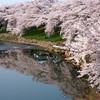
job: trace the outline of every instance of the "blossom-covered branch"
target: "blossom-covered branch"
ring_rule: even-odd
[[[53,0],[49,0],[51,2],[48,2],[48,0],[35,0],[36,1],[19,4],[12,5],[8,6],[4,6],[0,7],[0,17],[6,21],[7,19],[7,30],[11,31],[11,33],[15,34],[19,34],[21,37],[24,33],[24,30],[31,27],[37,27],[41,25],[44,25],[45,31],[46,32],[48,37],[52,34],[53,34],[54,29],[59,26],[61,29],[60,33],[62,36],[62,38],[66,39],[65,43],[65,47],[62,48],[66,48],[66,52],[69,51],[69,52],[72,56],[67,60],[71,59],[75,60],[78,66],[81,62],[82,71],[80,71],[80,76],[78,77],[81,77],[85,75],[88,75],[89,77],[88,79],[92,85],[92,86],[96,87],[95,86],[100,90],[100,1],[98,0],[70,0],[69,2],[63,3],[54,2],[55,0],[52,3],[51,1]],[[87,59],[88,57],[88,61]]]

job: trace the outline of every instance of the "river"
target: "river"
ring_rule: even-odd
[[[80,98],[85,98],[85,92],[87,87],[86,82],[82,79],[78,79],[77,76],[77,70],[74,65],[71,64],[64,61],[60,55],[53,53],[48,52],[44,50],[43,49],[43,48],[36,46],[22,44],[10,43],[4,42],[0,42],[0,100],[80,100],[82,99]],[[86,100],[87,99],[83,99],[81,100]]]

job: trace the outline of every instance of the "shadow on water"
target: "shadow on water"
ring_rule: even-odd
[[[81,100],[82,97],[83,99],[82,100],[86,100],[85,97],[85,92],[87,87],[87,83],[84,80],[80,79],[77,78],[77,70],[74,65],[73,65],[62,60],[62,59],[59,55],[50,53],[41,49],[40,48],[35,46],[35,50],[34,47],[33,47],[29,49],[28,44],[26,47],[26,44],[24,49],[24,45],[18,46],[17,44],[18,48],[22,47],[21,48],[20,50],[17,49],[16,51],[15,49],[13,50],[8,49],[8,51],[6,47],[5,51],[4,48],[0,50],[0,66],[3,66],[0,68],[4,68],[19,72],[22,74],[32,77],[33,83],[36,82],[43,83],[41,84],[46,84],[59,87],[58,88],[60,92],[61,91],[63,97],[66,97],[66,99],[63,98],[58,100]],[[13,49],[14,45],[15,47],[17,46],[13,44],[6,43],[7,46],[9,44]],[[37,100],[43,100],[42,98],[40,99],[34,99]],[[3,44],[2,42],[2,46],[4,47],[5,43]],[[51,100],[56,100],[55,98]],[[43,91],[47,92],[46,90]],[[54,97],[51,95],[50,95],[50,96]],[[2,81],[1,78],[0,80]],[[1,46],[1,42],[0,44]],[[28,50],[27,48],[28,46]],[[24,100],[26,100],[25,98]],[[48,98],[47,100],[49,100]],[[13,77],[13,74],[12,75]]]

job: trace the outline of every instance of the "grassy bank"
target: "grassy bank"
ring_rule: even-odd
[[[31,28],[25,31],[25,35],[23,36],[24,38],[33,40],[34,39],[44,41],[58,42],[63,42],[63,39],[61,37],[59,33],[60,33],[59,30],[60,29],[55,29],[54,33],[49,37],[48,38],[45,32],[44,33],[44,28],[42,27],[37,27],[39,28],[33,27],[35,28]]]
[[[10,32],[6,33],[4,32],[0,33],[0,40],[3,41],[10,42],[21,43],[35,45],[42,47],[46,50],[52,52],[60,53],[64,53],[65,51],[58,48],[55,48],[52,46],[57,45],[63,45],[63,41],[60,35],[59,36],[59,31],[57,31],[59,30],[55,31],[55,33],[48,38],[44,31],[44,29],[40,27],[41,28],[33,28],[26,30],[25,29],[25,33],[24,36],[20,37],[19,36],[15,34],[11,34]]]
[[[25,33],[22,37],[26,39],[33,40],[38,40],[42,41],[51,42],[60,43],[64,41],[61,37],[62,36],[58,33],[60,33],[59,30],[60,29],[55,29],[55,32],[49,37],[46,36],[48,35],[44,32],[44,28],[42,27],[37,27],[39,28],[33,27],[35,28],[32,28],[25,30]],[[18,40],[18,36],[14,34],[13,35],[10,33],[4,30],[0,31],[0,39],[9,40]]]

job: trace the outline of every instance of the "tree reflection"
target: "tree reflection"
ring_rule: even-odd
[[[71,64],[67,63],[61,59],[61,58],[54,54],[52,54],[48,52],[41,50],[43,51],[33,50],[7,50],[9,51],[5,50],[7,51],[0,51],[0,66],[2,66],[9,69],[19,71],[21,73],[29,75],[33,77],[33,81],[34,79],[45,84],[48,84],[55,85],[59,86],[59,89],[62,90],[63,95],[68,95],[74,98],[74,100],[81,100],[78,98],[83,98],[85,95],[85,93],[87,86],[86,82],[81,79],[78,79],[75,67]]]

